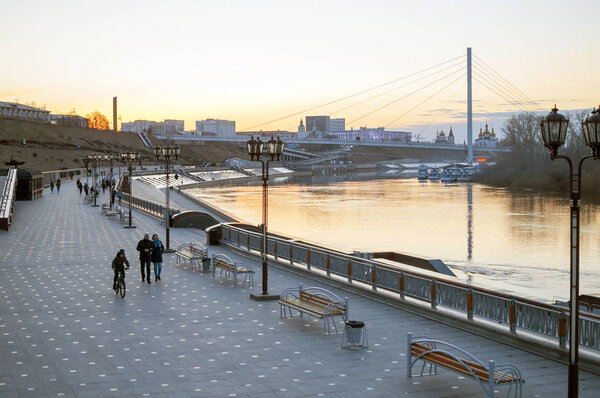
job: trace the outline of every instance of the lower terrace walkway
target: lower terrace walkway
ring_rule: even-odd
[[[85,205],[73,182],[64,184],[59,195],[45,191],[43,198],[29,202],[16,202],[15,222],[10,232],[0,231],[0,398],[23,397],[313,397],[483,397],[482,388],[474,382],[442,369],[437,376],[407,379],[406,374],[406,333],[425,334],[461,346],[483,361],[510,362],[519,366],[526,381],[523,392],[525,397],[566,397],[567,366],[335,288],[327,287],[342,297],[349,296],[351,318],[366,321],[370,347],[362,352],[340,349],[341,335],[322,336],[322,323],[308,316],[281,320],[277,302],[250,301],[249,292],[261,293],[260,267],[257,261],[249,260],[257,271],[255,288],[234,288],[232,280],[216,278],[175,265],[175,255],[165,255],[161,282],[141,283],[135,245],[145,232],[164,234],[164,226],[154,219],[134,210],[135,229],[124,229],[122,224],[100,214],[100,208]],[[110,263],[119,248],[124,248],[133,267],[127,274],[128,292],[124,300],[113,293]],[[290,286],[324,286],[318,282],[272,267],[270,271],[270,293],[278,293]],[[599,397],[600,376],[580,372],[581,397]],[[185,242],[206,240],[203,232],[189,229],[172,229],[172,246]],[[209,247],[210,252],[226,254],[234,259],[242,259],[226,247]],[[495,396],[506,396],[504,385]]]

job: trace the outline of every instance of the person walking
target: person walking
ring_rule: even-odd
[[[105,193],[106,187],[106,183],[104,179],[103,178],[101,186],[102,188],[102,192]]]
[[[62,180],[58,179],[57,178],[56,183],[57,194],[59,194],[60,191],[61,181]]]
[[[152,241],[149,239],[149,235],[150,234],[146,233],[143,239],[139,241],[136,250],[140,252],[140,269],[143,283],[146,280],[149,285],[151,283],[151,279],[150,264],[152,259],[153,245]]]
[[[83,187],[84,191],[86,196],[88,196],[89,192],[89,187],[87,183],[88,182],[86,182]]]
[[[116,194],[117,194],[115,189],[113,188],[112,187],[111,193],[110,208],[112,209],[113,206],[115,202]]]
[[[116,289],[117,280],[120,273],[124,273],[125,270],[130,268],[130,265],[125,255],[124,249],[121,249],[113,260],[112,263],[112,268],[114,272],[113,286],[113,290]],[[125,265],[127,266],[126,269]]]
[[[79,191],[81,196],[83,190],[83,186],[80,180],[81,179],[78,179],[76,185],[77,183],[77,188]]]
[[[54,183],[51,179],[50,184],[51,193],[53,193],[54,187]]]
[[[153,248],[152,255],[152,259],[154,270],[155,281],[161,281],[161,276],[160,278],[161,273],[163,258],[164,247],[157,234],[154,234],[152,237]]]

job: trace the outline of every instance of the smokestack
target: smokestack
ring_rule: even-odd
[[[113,132],[117,132],[117,96],[113,97]]]

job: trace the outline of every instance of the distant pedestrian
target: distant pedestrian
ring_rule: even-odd
[[[59,194],[60,191],[61,181],[62,180],[58,179],[57,178],[56,183],[57,194]]]
[[[152,237],[153,248],[152,255],[152,259],[154,270],[155,281],[161,281],[161,276],[160,278],[161,273],[163,258],[164,247],[157,234],[154,234]]]
[[[78,178],[76,182],[77,189],[79,190],[81,196],[82,193],[83,187],[83,186],[79,178]]]
[[[54,182],[52,181],[50,181],[50,185],[51,193],[53,193],[54,187]]]
[[[152,241],[149,239],[149,235],[150,234],[146,233],[143,239],[139,241],[136,250],[140,252],[140,268],[142,279],[142,283],[145,279],[149,285],[151,282],[150,264],[152,259],[153,245]]]
[[[83,187],[84,191],[85,191],[85,195],[88,196],[89,192],[89,187],[87,183],[88,182],[86,182]]]
[[[101,186],[102,188],[103,193],[105,193],[106,187],[106,183],[104,179],[103,178]]]
[[[116,194],[116,190],[114,189],[112,189],[111,193],[110,208],[112,209],[113,206],[115,202]]]
[[[120,189],[117,193],[117,194],[119,205],[121,205],[122,197],[122,192]]]

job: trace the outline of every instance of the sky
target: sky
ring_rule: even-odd
[[[20,1],[0,0],[0,101],[36,102],[54,113],[74,112],[84,115],[98,109],[112,121],[112,97],[118,96],[121,121],[183,119],[187,130],[195,129],[195,121],[210,118],[236,120],[236,129],[296,130],[300,119],[312,114],[346,118],[348,128],[365,126],[407,131],[432,139],[438,129],[453,127],[458,142],[464,141],[466,104],[466,48],[471,46],[474,56],[473,104],[475,133],[487,122],[500,132],[504,118],[525,110],[547,113],[556,103],[561,111],[588,109],[599,105],[600,79],[596,78],[599,59],[594,1],[452,1],[356,0],[152,1]],[[313,108],[440,64],[422,73],[321,108]],[[494,71],[519,90],[509,87]]]

